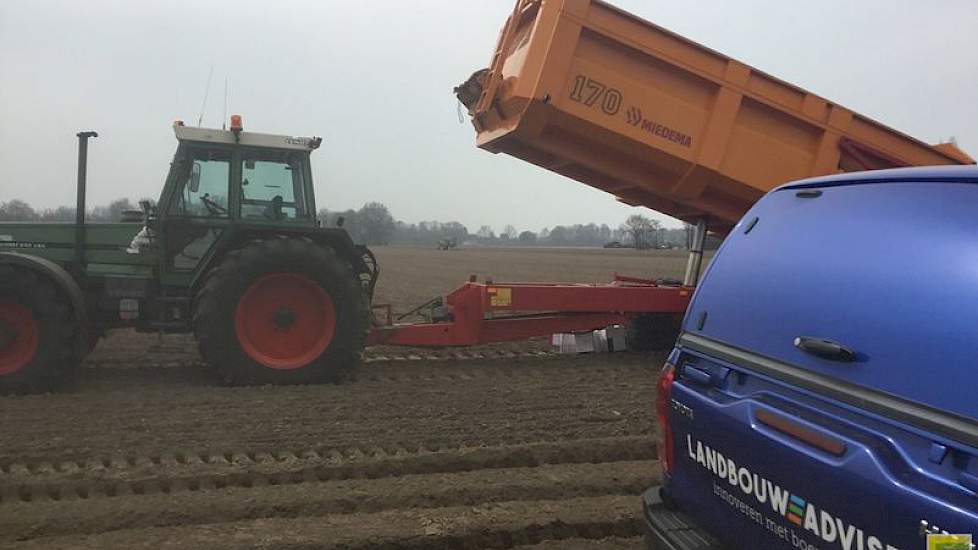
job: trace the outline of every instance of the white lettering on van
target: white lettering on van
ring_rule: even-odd
[[[819,507],[813,502],[782,487],[774,481],[767,479],[719,451],[698,440],[694,441],[690,435],[686,435],[687,455],[691,461],[696,463],[713,474],[717,479],[726,481],[745,495],[752,497],[760,504],[769,503],[772,512],[788,524],[778,530],[773,529],[773,522],[768,524],[768,531],[786,533],[792,526],[808,532],[827,543],[835,543],[836,547],[843,550],[901,550],[896,547],[885,543],[877,536],[867,534],[864,530]]]

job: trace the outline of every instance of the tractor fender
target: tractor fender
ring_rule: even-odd
[[[291,231],[243,231],[217,247],[215,252],[197,272],[190,283],[194,294],[200,289],[207,276],[215,266],[219,265],[228,251],[233,250],[253,240],[275,238],[301,238],[333,248],[337,255],[347,261],[352,265],[357,276],[366,275],[370,278],[368,293],[372,297],[379,271],[375,257],[366,247],[355,244],[346,231],[338,228],[318,228],[314,230],[299,229]]]
[[[31,270],[48,279],[67,296],[70,302],[83,337],[88,337],[90,330],[88,314],[83,292],[74,278],[61,266],[47,259],[15,252],[0,252],[0,264],[7,264],[14,265]]]
[[[368,268],[363,264],[361,247],[355,244],[344,229],[331,228],[325,229],[320,228],[315,230],[278,231],[272,232],[248,231],[235,236],[227,245],[210,259],[208,266],[202,271],[206,271],[220,262],[225,252],[232,250],[254,239],[281,238],[305,238],[322,245],[326,245],[334,249],[337,254],[351,263],[358,272]]]
[[[330,246],[341,257],[348,261],[359,271],[362,263],[360,250],[349,237],[345,230],[336,231],[326,230],[321,230],[308,236],[310,239],[319,244]]]

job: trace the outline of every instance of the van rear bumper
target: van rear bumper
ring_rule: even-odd
[[[649,489],[643,495],[643,513],[646,529],[646,545],[649,550],[724,550],[715,538],[695,525],[690,519],[680,512],[669,509],[663,502],[660,492],[660,487],[656,486]]]

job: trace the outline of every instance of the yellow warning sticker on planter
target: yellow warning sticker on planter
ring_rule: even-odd
[[[972,535],[929,534],[927,537],[927,550],[973,550],[972,539]]]
[[[487,290],[490,295],[490,306],[495,307],[506,307],[512,305],[512,288],[506,287],[491,287]]]

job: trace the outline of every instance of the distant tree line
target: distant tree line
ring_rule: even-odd
[[[426,221],[412,223],[396,220],[384,203],[370,202],[357,210],[336,211],[322,210],[318,211],[318,219],[325,226],[341,226],[348,231],[355,242],[371,245],[393,244],[435,247],[440,242],[450,240],[458,245],[507,246],[577,246],[584,247],[617,246],[639,248],[686,248],[691,235],[688,228],[663,228],[658,221],[642,215],[632,215],[617,227],[593,223],[545,227],[538,231],[520,230],[509,224],[498,234],[491,226],[483,225],[474,233],[458,221]],[[72,222],[75,218],[75,208],[64,206],[39,211],[20,199],[0,203],[0,221],[39,222]],[[87,212],[86,219],[92,222],[111,222],[120,220],[124,210],[139,210],[138,204],[125,197],[103,205],[96,206]]]
[[[604,224],[591,223],[545,227],[538,231],[518,230],[512,225],[506,225],[498,235],[491,226],[483,225],[474,233],[458,221],[426,221],[412,223],[396,220],[384,204],[372,201],[358,210],[335,211],[319,210],[318,217],[323,224],[329,226],[342,225],[356,242],[369,245],[388,244],[426,246],[434,246],[443,241],[450,240],[460,245],[507,246],[568,246],[595,247],[614,245],[644,249],[653,248],[686,248],[690,235],[688,228],[663,228],[659,221],[640,215],[631,216],[617,228]]]
[[[0,202],[0,221],[9,221],[28,222],[32,221],[51,222],[75,222],[76,207],[61,206],[56,208],[36,210],[23,200],[14,199],[6,202]],[[113,200],[106,205],[96,206],[86,212],[86,220],[94,222],[111,222],[120,220],[122,212],[126,210],[140,210],[139,206],[127,198]]]

